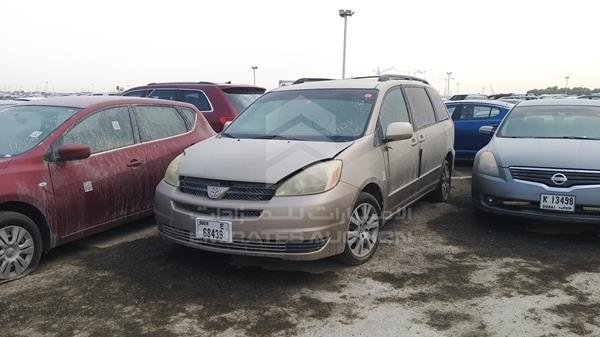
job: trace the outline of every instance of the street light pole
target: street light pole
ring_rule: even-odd
[[[355,13],[351,10],[347,10],[341,9],[339,11],[340,18],[341,16],[344,20],[344,26],[343,47],[343,51],[342,72],[342,79],[346,78],[345,77],[346,61],[346,56],[347,34],[347,21],[348,17],[350,17]]]
[[[568,95],[568,84],[570,77],[571,76],[566,76],[565,79],[566,79],[565,90],[565,94]]]
[[[447,79],[446,96],[449,97],[450,95],[450,83],[452,72],[448,72],[446,73],[447,75]]]
[[[257,66],[253,66],[251,67],[253,71],[253,85],[256,86],[256,71],[258,68]]]

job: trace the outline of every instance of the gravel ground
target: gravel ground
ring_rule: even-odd
[[[600,336],[600,239],[592,233],[566,234],[573,226],[538,224],[536,233],[526,229],[526,224],[507,218],[477,219],[470,207],[470,180],[462,178],[454,181],[452,201],[443,205],[422,201],[410,209],[408,219],[387,223],[384,242],[371,262],[360,267],[345,267],[331,260],[312,262],[291,262],[269,259],[225,256],[178,248],[159,239],[151,219],[52,250],[43,260],[39,271],[23,279],[0,286],[0,319],[2,336],[268,336],[504,336]],[[457,170],[457,175],[467,178],[470,169],[462,167]]]

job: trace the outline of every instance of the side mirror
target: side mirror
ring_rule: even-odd
[[[414,136],[414,129],[410,123],[402,122],[395,122],[388,125],[385,135],[385,141],[389,142],[390,141],[396,141],[409,139]]]
[[[71,161],[87,159],[91,156],[91,149],[88,145],[80,144],[66,144],[59,147],[58,152],[58,161]]]
[[[223,129],[226,129],[232,122],[233,121],[228,121],[224,123],[224,125]]]
[[[479,129],[479,133],[483,135],[489,136],[493,136],[495,134],[496,128],[495,126],[487,125],[488,126],[483,126]]]

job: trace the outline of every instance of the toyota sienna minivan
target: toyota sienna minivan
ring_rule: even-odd
[[[446,108],[438,94],[426,81],[408,76],[385,75],[378,77],[313,82],[279,88],[267,93],[252,104],[220,134],[209,138],[189,148],[172,162],[156,191],[155,212],[161,236],[182,245],[214,252],[273,257],[294,260],[313,260],[338,255],[343,263],[354,265],[363,263],[373,256],[379,244],[379,233],[385,221],[423,197],[428,196],[435,201],[446,201],[449,197],[454,156],[453,143],[454,128]]]

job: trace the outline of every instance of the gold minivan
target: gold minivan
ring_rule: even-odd
[[[446,108],[436,91],[425,80],[403,75],[384,75],[375,77],[310,82],[278,88],[260,97],[219,134],[189,148],[172,162],[156,192],[155,212],[161,236],[178,244],[214,252],[272,257],[294,260],[313,260],[338,255],[343,262],[353,265],[364,263],[374,255],[380,241],[379,234],[385,222],[416,201],[426,196],[443,203],[449,197],[454,157],[454,127]]]

